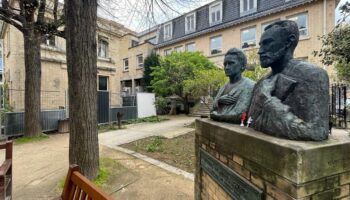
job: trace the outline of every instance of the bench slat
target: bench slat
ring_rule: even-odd
[[[80,173],[80,168],[76,165],[72,165],[69,169],[67,176],[62,194],[62,199],[65,200],[113,200],[110,196],[97,187],[88,179]]]
[[[80,173],[76,171],[72,173],[72,175],[71,180],[83,190],[93,199],[98,199],[105,200],[103,199],[109,200],[113,200],[108,195],[97,187],[88,179]]]

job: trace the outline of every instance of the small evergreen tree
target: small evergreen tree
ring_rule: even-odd
[[[145,58],[144,63],[144,80],[146,88],[146,89],[148,92],[152,92],[151,82],[152,78],[151,73],[153,72],[152,67],[156,67],[160,65],[159,60],[159,55],[158,55],[154,52],[153,51],[150,55]]]

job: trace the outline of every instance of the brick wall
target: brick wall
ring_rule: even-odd
[[[214,125],[219,123],[214,122],[212,128],[208,128],[208,124],[202,127],[203,122],[197,122],[196,127],[196,147],[197,159],[196,182],[196,190],[195,195],[197,200],[201,199],[205,200],[214,199],[231,199],[225,191],[205,172],[200,167],[199,150],[207,152],[223,164],[237,173],[244,179],[252,184],[264,192],[264,199],[269,200],[346,200],[350,200],[350,171],[345,170],[340,173],[329,175],[322,175],[322,170],[312,172],[315,173],[320,173],[320,178],[314,180],[303,182],[292,181],[281,175],[277,174],[273,169],[273,163],[271,163],[271,168],[259,165],[259,163],[253,162],[248,155],[240,155],[235,152],[235,145],[229,141],[234,140],[233,132],[221,128]],[[242,140],[243,146],[258,147],[260,146],[254,141],[250,144]],[[302,174],[304,171],[295,169],[296,170],[287,173],[297,173]],[[317,157],[315,155],[315,162],[321,162]],[[335,167],[338,163],[331,163],[327,162]],[[276,160],[281,159],[276,153]],[[213,130],[217,131],[213,134],[209,134]],[[226,124],[225,126],[239,126]],[[342,164],[348,163],[348,160]],[[298,162],[302,162],[301,158]],[[290,162],[291,166],[294,163]],[[264,137],[266,135],[260,134]],[[289,163],[287,160],[285,163]]]

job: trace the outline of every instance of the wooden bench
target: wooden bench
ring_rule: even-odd
[[[12,159],[13,143],[12,141],[8,141],[4,143],[1,143],[0,145],[0,149],[5,149],[5,160],[1,166],[0,167],[0,199],[3,199],[8,200],[12,199]]]
[[[75,165],[71,165],[69,168],[61,198],[59,199],[66,200],[114,200],[110,196],[97,187],[88,179],[80,173],[80,169],[79,166]]]

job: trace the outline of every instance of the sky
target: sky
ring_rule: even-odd
[[[141,32],[142,31],[169,20],[188,12],[215,0],[99,0],[99,16],[107,18],[116,21],[137,32]],[[337,21],[341,16],[338,7],[346,2],[350,2],[350,0],[341,0],[336,10],[336,15],[335,20]]]

